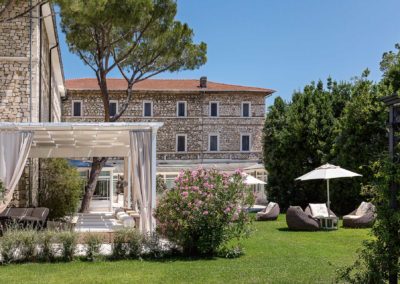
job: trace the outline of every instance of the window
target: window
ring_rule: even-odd
[[[240,145],[241,151],[250,151],[251,138],[249,134],[241,134],[241,142],[240,140],[241,147]]]
[[[118,111],[118,101],[110,101],[109,104],[109,109],[110,117],[112,117],[116,115]]]
[[[176,146],[177,152],[186,152],[187,150],[187,139],[186,134],[178,134],[176,137],[176,142],[177,148]]]
[[[212,117],[218,117],[219,115],[219,102],[210,102],[209,105],[209,116]]]
[[[242,102],[242,117],[250,117],[251,115],[251,106],[250,102]]]
[[[149,117],[153,116],[153,105],[151,101],[144,101],[143,104],[143,116],[145,117]]]
[[[178,101],[177,104],[177,116],[180,117],[185,117],[187,116],[186,103],[185,101]]]
[[[81,117],[82,115],[82,101],[72,101],[72,112],[73,110],[72,115],[75,117]]]
[[[209,137],[209,151],[219,151],[219,138],[218,134],[210,134]]]

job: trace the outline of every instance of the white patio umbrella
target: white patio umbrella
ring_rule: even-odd
[[[328,164],[323,165],[308,173],[304,174],[304,175],[297,178],[295,179],[303,181],[308,180],[312,180],[323,179],[327,181],[327,195],[328,213],[329,215],[330,209],[330,204],[329,183],[330,179],[334,179],[348,177],[355,177],[360,176],[362,175],[347,170],[342,168],[338,166],[333,165],[326,163]]]
[[[244,184],[249,185],[253,185],[264,184],[264,185],[267,184],[263,181],[252,176],[253,175],[245,174],[245,177],[243,183],[244,181]]]

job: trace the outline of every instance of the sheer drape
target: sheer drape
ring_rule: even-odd
[[[131,158],[132,182],[132,192],[131,196],[135,196],[139,204],[140,216],[140,230],[143,232],[149,232],[152,226],[152,208],[151,204],[152,200],[152,171],[151,167],[152,157],[152,132],[141,130],[139,131],[131,131],[130,134]]]
[[[2,202],[0,204],[0,211],[1,213],[11,200],[14,191],[23,172],[30,150],[33,138],[33,132],[11,132],[0,132],[0,179],[3,183],[5,190]]]

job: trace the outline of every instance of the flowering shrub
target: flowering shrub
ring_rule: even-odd
[[[175,187],[164,194],[155,211],[155,217],[158,222],[157,232],[172,242],[182,247],[185,254],[194,255],[198,254],[207,255],[214,255],[218,249],[234,238],[238,239],[247,235],[250,219],[246,211],[241,209],[245,205],[253,205],[254,197],[250,192],[249,188],[244,184],[241,172],[237,170],[233,175],[222,174],[215,170],[197,169],[199,170],[181,172],[175,181]]]

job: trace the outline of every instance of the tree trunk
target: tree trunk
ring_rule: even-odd
[[[100,173],[106,162],[108,158],[104,157],[101,158],[97,157],[93,157],[92,162],[88,183],[85,187],[85,192],[82,200],[81,207],[79,211],[81,213],[87,213],[89,209],[90,205],[97,183]],[[105,115],[104,118],[105,123],[110,121],[109,108],[109,100],[106,75],[102,68],[101,69],[100,73],[97,77],[99,82],[99,86],[102,94],[102,98]]]
[[[82,200],[81,207],[79,211],[81,213],[87,213],[89,209],[91,200],[93,196],[97,183],[97,181],[101,171],[105,164],[107,160],[107,158],[100,158],[94,157],[92,163],[92,165],[88,182],[86,186],[85,187],[85,192]]]

